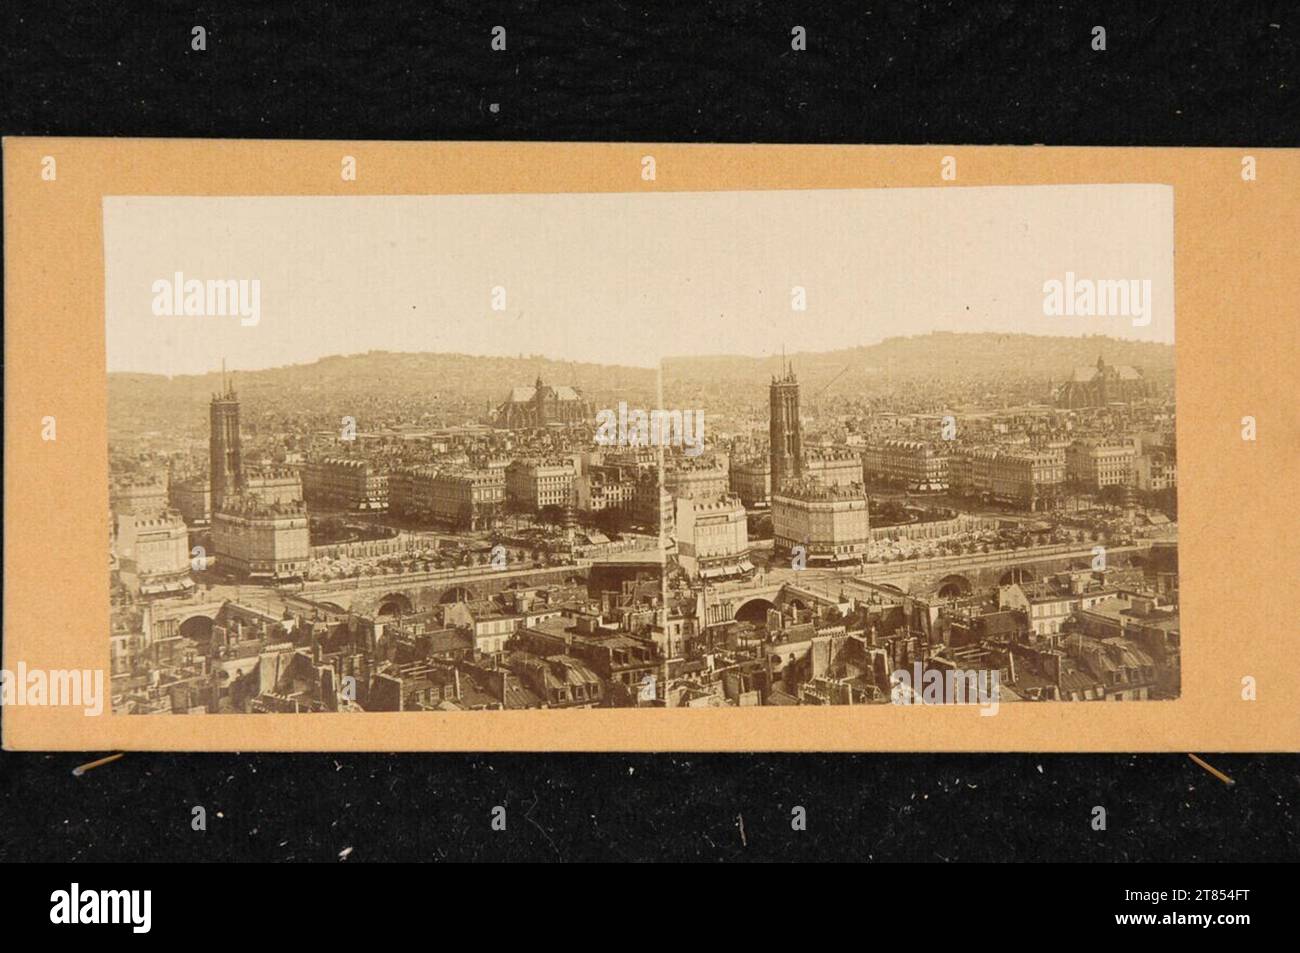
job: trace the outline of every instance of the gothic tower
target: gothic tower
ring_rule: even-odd
[[[787,363],[782,378],[773,377],[770,386],[770,419],[769,426],[771,489],[773,494],[779,492],[786,482],[802,476],[803,462],[799,407],[799,386],[791,366]]]
[[[223,368],[223,393],[213,395],[210,406],[210,482],[211,510],[213,514],[221,512],[226,499],[237,494],[241,490],[243,482],[240,437],[240,404],[232,385],[226,381]]]

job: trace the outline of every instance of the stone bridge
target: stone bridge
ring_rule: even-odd
[[[794,605],[801,608],[810,608],[816,605],[826,606],[838,604],[829,596],[784,580],[759,584],[733,587],[711,588],[704,593],[704,603],[706,607],[704,625],[708,626],[721,624],[735,620],[764,623],[769,609]]]
[[[172,638],[182,635],[205,643],[211,633],[212,623],[227,601],[223,598],[198,601],[160,601],[148,604],[144,611],[143,630],[153,640]]]
[[[1068,546],[1043,547],[1038,550],[1002,552],[883,564],[870,564],[863,570],[853,574],[854,580],[886,587],[908,594],[927,598],[961,596],[980,590],[1022,581],[1029,582],[1074,568],[1083,569],[1092,568],[1093,547],[1073,544]],[[1107,547],[1105,551],[1107,568],[1126,568],[1146,565],[1152,543],[1143,543],[1135,545]]]
[[[282,594],[296,602],[309,603],[334,612],[348,612],[365,616],[391,615],[423,611],[441,604],[480,600],[509,589],[584,581],[587,567],[583,562],[556,567],[494,570],[486,567],[369,577],[317,583],[305,583],[301,587],[282,590]]]

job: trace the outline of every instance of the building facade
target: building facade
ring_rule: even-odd
[[[636,481],[631,514],[632,522],[647,532],[670,536],[674,530],[674,511],[673,496],[661,482],[658,473],[651,471],[643,471]]]
[[[356,512],[383,512],[389,508],[389,473],[364,459],[345,457],[331,457],[310,462],[304,465],[301,478],[303,499],[312,504]]]
[[[949,483],[953,491],[970,496],[982,496],[1032,511],[1053,508],[1066,478],[1067,464],[1065,451],[1058,448],[1035,449],[1027,447],[987,448],[961,449],[950,456],[948,464]]]
[[[518,460],[509,464],[505,469],[506,499],[518,507],[535,512],[549,506],[566,507],[573,501],[575,469],[571,462],[558,460]]]
[[[826,486],[846,487],[863,483],[863,471],[861,459],[852,452],[844,451],[818,450],[810,451],[805,454],[803,462],[803,474]]]
[[[870,540],[868,505],[861,485],[846,487],[825,486],[805,479],[790,482],[772,497],[772,516],[775,552],[787,556],[798,553],[795,547],[802,546],[807,565],[830,565],[859,562],[866,557]]]
[[[138,477],[118,480],[110,486],[110,511],[114,514],[137,514],[146,515],[155,514],[167,508],[169,497],[169,485],[156,477]]]
[[[213,514],[211,537],[219,568],[234,575],[255,580],[273,581],[300,578],[308,569],[310,546],[307,513],[303,503],[267,503],[250,496],[227,497],[223,509]]]
[[[631,511],[636,497],[637,482],[633,477],[621,475],[616,468],[593,467],[575,480],[575,500],[578,510],[587,513],[595,513],[607,511]]]
[[[1176,461],[1172,453],[1162,450],[1151,450],[1142,453],[1135,458],[1134,467],[1134,478],[1137,489],[1148,492],[1167,490],[1177,486]]]
[[[711,457],[693,458],[681,458],[673,457],[665,464],[664,479],[665,488],[675,498],[700,499],[713,499],[728,491],[729,485],[727,468],[721,461]]]
[[[174,482],[169,486],[169,497],[172,508],[176,510],[187,523],[208,523],[211,512],[211,496],[207,479],[203,477],[190,477],[192,478]]]
[[[1125,485],[1131,482],[1137,452],[1131,442],[1111,442],[1088,439],[1074,442],[1066,453],[1067,475],[1070,481],[1091,490],[1099,490],[1112,485]]]
[[[246,492],[267,503],[289,503],[302,502],[304,498],[301,473],[296,469],[288,467],[262,467],[249,469],[245,474],[244,480]]]
[[[173,595],[188,591],[194,587],[190,572],[192,565],[187,526],[178,513],[163,510],[149,515],[126,513],[117,518],[116,548],[122,580],[139,596]]]
[[[862,454],[862,465],[865,478],[870,481],[904,487],[913,492],[943,491],[949,488],[949,458],[947,454],[936,450],[926,442],[904,439],[881,439],[868,444]]]
[[[692,579],[741,577],[752,574],[754,568],[750,559],[746,512],[739,498],[732,495],[726,495],[714,500],[676,498],[675,517],[678,558],[682,567]]]
[[[771,485],[770,459],[766,458],[759,458],[731,466],[729,478],[729,487],[732,493],[736,495],[747,508],[764,507],[770,505]]]
[[[495,526],[504,506],[506,495],[506,472],[497,468],[481,469],[464,468],[442,469],[431,466],[403,467],[390,475],[390,507],[395,513],[414,519],[434,521],[453,529],[468,530],[490,529]]]

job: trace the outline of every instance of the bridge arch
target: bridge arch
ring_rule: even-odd
[[[210,616],[199,614],[184,619],[179,626],[179,634],[182,636],[204,645],[210,644],[212,638],[213,620]]]
[[[763,597],[754,597],[742,603],[735,612],[735,620],[756,624],[765,624],[767,619],[767,611],[778,608],[771,600]]]
[[[413,602],[405,592],[390,592],[381,598],[377,612],[378,616],[389,616],[410,614],[413,610]]]
[[[468,587],[461,585],[455,585],[444,591],[439,598],[439,603],[444,605],[462,602],[473,601],[476,597],[475,593]]]
[[[941,598],[955,598],[970,595],[973,589],[971,582],[966,576],[959,574],[950,574],[939,580],[937,587],[937,595]]]
[[[1017,566],[1010,569],[1000,577],[999,582],[1000,586],[1025,583],[1034,581],[1036,577],[1030,569],[1021,566]]]

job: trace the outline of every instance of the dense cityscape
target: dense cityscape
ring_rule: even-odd
[[[669,359],[658,371],[542,360],[374,352],[298,366],[187,378],[110,374],[110,526],[112,710],[116,713],[403,711],[586,707],[705,707],[899,702],[898,671],[996,674],[999,701],[1161,700],[1179,696],[1176,446],[1172,346],[1109,339],[939,333],[834,353]],[[618,440],[598,439],[597,420],[619,407]]]

